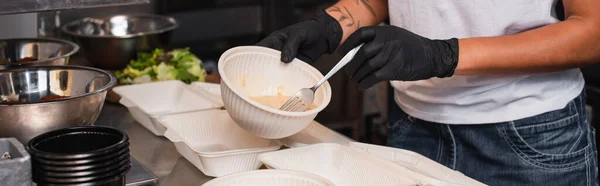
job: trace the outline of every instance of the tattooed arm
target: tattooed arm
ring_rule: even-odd
[[[351,34],[361,27],[375,25],[381,22],[388,16],[387,5],[387,0],[340,0],[339,2],[325,10],[321,10],[314,15],[312,19],[295,24],[274,32],[267,37],[260,41],[257,45],[272,48],[281,51],[281,62],[291,62],[294,58],[298,58],[306,62],[313,62],[326,53],[332,54],[338,46]]]
[[[343,30],[343,34],[341,43],[346,40],[346,38],[359,28],[365,26],[372,26],[380,23],[385,20],[388,16],[388,7],[387,0],[340,0],[340,1],[326,10],[328,14],[335,18],[340,24]]]

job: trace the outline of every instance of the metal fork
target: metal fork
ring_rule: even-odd
[[[287,111],[292,112],[299,112],[304,111],[311,106],[314,100],[314,95],[317,89],[324,83],[333,75],[337,72],[349,62],[363,45],[362,44],[349,51],[325,76],[324,78],[323,78],[311,88],[303,88],[298,91],[288,100],[281,106],[279,110]]]

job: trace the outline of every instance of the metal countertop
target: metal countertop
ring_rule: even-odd
[[[120,105],[106,102],[100,116],[94,125],[109,126],[123,130],[129,135],[131,155],[158,177],[160,186],[199,186],[209,181],[214,178],[205,175],[187,160],[179,155],[173,143],[164,137],[156,136],[135,121],[130,115],[127,109]]]

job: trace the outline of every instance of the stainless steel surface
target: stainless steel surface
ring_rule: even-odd
[[[163,137],[156,136],[135,121],[130,115],[126,108],[120,105],[110,103],[106,103],[95,125],[111,126],[125,131],[130,136],[130,145],[131,155],[157,176],[161,186],[198,186],[214,178],[205,175],[187,160],[179,155],[172,142]]]
[[[147,169],[138,161],[133,157],[130,158],[131,162],[131,166],[132,164],[130,171],[127,173],[126,178],[126,186],[154,186],[158,185],[158,178],[151,172]]]
[[[15,137],[24,144],[32,138],[47,131],[67,127],[92,125],[98,117],[103,106],[107,90],[115,85],[117,80],[112,74],[102,70],[86,67],[64,66],[36,66],[11,69],[0,70],[0,98],[4,101],[25,101],[27,102],[0,103],[0,137]],[[40,102],[41,97],[53,95],[70,96],[64,99]]]
[[[0,14],[10,14],[30,12],[36,12],[54,10],[71,9],[88,8],[99,7],[112,6],[123,5],[138,4],[149,3],[149,0],[95,0],[91,1],[89,0],[3,0],[0,6]]]
[[[71,22],[62,26],[62,30],[73,38],[80,46],[84,55],[94,66],[107,69],[120,69],[126,67],[130,60],[136,58],[138,52],[145,52],[164,47],[170,41],[172,31],[178,27],[176,20],[170,17],[155,15],[143,15],[117,15],[108,17],[96,18],[85,18]]]
[[[314,95],[317,89],[330,78],[342,68],[347,64],[348,64],[358,51],[363,45],[363,43],[350,51],[330,70],[324,77],[311,88],[303,88],[298,91],[292,96],[283,104],[279,110],[294,112],[300,112],[304,111],[309,108],[312,104],[314,100]]]
[[[30,155],[26,150],[23,144],[19,142],[14,138],[0,138],[0,153],[6,152],[7,156],[12,156],[8,159],[4,159],[0,158],[0,185],[7,186],[32,186],[32,176],[31,159]]]
[[[0,40],[0,69],[13,68],[21,66],[50,65],[67,65],[70,57],[77,52],[78,52],[79,48],[75,43],[69,41],[57,39],[52,39],[25,38],[21,39],[12,39]],[[19,62],[20,59],[31,57],[38,59],[36,61],[24,62]]]

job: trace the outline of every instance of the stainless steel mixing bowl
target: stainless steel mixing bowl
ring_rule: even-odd
[[[76,53],[79,49],[78,45],[72,42],[64,40],[56,39],[26,38],[21,39],[10,39],[0,40],[0,69],[13,68],[21,66],[50,65],[67,65],[68,63],[69,57]],[[18,62],[25,58],[34,58],[37,60],[26,62]]]
[[[48,131],[56,129],[77,126],[88,126],[93,124],[98,117],[103,106],[107,90],[116,85],[117,81],[113,74],[101,70],[87,67],[65,66],[34,66],[11,69],[0,70],[0,96],[2,100],[0,104],[0,137],[14,137],[23,143],[27,143],[31,138]],[[44,101],[39,101],[43,96],[70,96],[63,99]]]
[[[90,63],[97,67],[105,69],[123,69],[131,60],[136,58],[138,52],[147,52],[157,48],[163,48],[169,43],[171,32],[179,26],[174,18],[157,15],[116,15],[114,16],[99,18],[85,18],[63,25],[62,30],[73,38],[82,48],[82,53]]]

